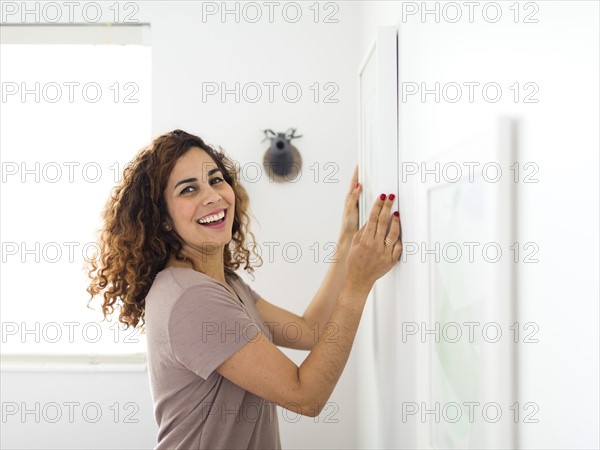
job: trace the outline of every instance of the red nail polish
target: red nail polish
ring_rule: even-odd
[[[390,194],[389,197],[389,199],[393,201],[395,199],[395,195],[394,194]]]
[[[399,217],[399,212],[397,211],[395,211],[394,214],[395,217]]]
[[[383,200],[387,199],[386,198],[386,194],[381,193],[383,194],[380,195],[380,199]]]

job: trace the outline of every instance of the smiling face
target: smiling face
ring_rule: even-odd
[[[224,179],[224,175],[210,156],[203,150],[197,147],[193,147],[178,159],[169,177],[164,193],[167,208],[173,229],[177,232],[184,242],[183,250],[191,255],[206,254],[222,254],[222,248],[232,240],[232,230],[235,208],[235,195],[233,189]],[[220,250],[215,252],[215,246]]]

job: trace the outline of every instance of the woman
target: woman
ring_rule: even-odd
[[[161,136],[135,157],[103,210],[104,225],[100,235],[100,256],[89,264],[91,297],[102,293],[105,318],[119,308],[119,320],[129,326],[143,326],[147,334],[149,373],[159,431],[157,448],[281,448],[275,404],[306,416],[317,416],[331,394],[346,364],[368,293],[375,281],[393,267],[402,252],[398,211],[389,220],[393,196],[382,195],[376,199],[367,224],[358,231],[358,198],[360,191],[356,169],[346,200],[337,253],[324,282],[301,318],[260,298],[235,272],[241,265],[252,274],[246,239],[249,235],[248,198],[229,159],[204,143],[201,138],[178,130]],[[310,350],[307,358],[298,368],[276,346]],[[291,324],[298,333],[289,333]]]

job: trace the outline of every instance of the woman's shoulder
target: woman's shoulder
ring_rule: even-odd
[[[219,283],[207,275],[192,269],[177,267],[169,267],[158,272],[145,298],[145,304],[147,316],[152,316],[154,315],[163,316],[180,304],[180,300],[188,295],[197,296],[199,292],[212,291],[216,288],[219,289]]]
[[[193,295],[197,295],[202,292],[210,292],[213,296],[217,293],[225,294],[224,296],[216,295],[216,299],[223,297],[230,297],[230,293],[222,283],[203,273],[195,270],[191,268],[171,266],[160,271],[156,276],[148,294],[146,300],[152,302],[152,299],[160,297],[164,303],[166,298],[170,299],[173,304],[180,298],[188,294]],[[225,276],[228,282],[232,282],[248,292],[253,293],[244,279],[234,272],[226,272]]]
[[[171,266],[173,267],[168,267],[159,272],[156,277],[154,283],[165,284],[175,284],[182,292],[190,288],[203,285],[210,285],[218,282],[209,276],[201,272],[199,272],[190,268]]]

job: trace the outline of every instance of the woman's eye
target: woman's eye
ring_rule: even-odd
[[[191,189],[196,189],[192,186],[188,186],[186,187],[182,190],[181,190],[180,194],[185,194],[191,192],[190,188]]]
[[[180,194],[187,194],[192,192],[196,190],[196,186],[187,186],[180,191]],[[218,184],[225,181],[224,180],[224,179],[220,177],[215,177],[211,179],[210,179],[209,183],[212,185]]]

